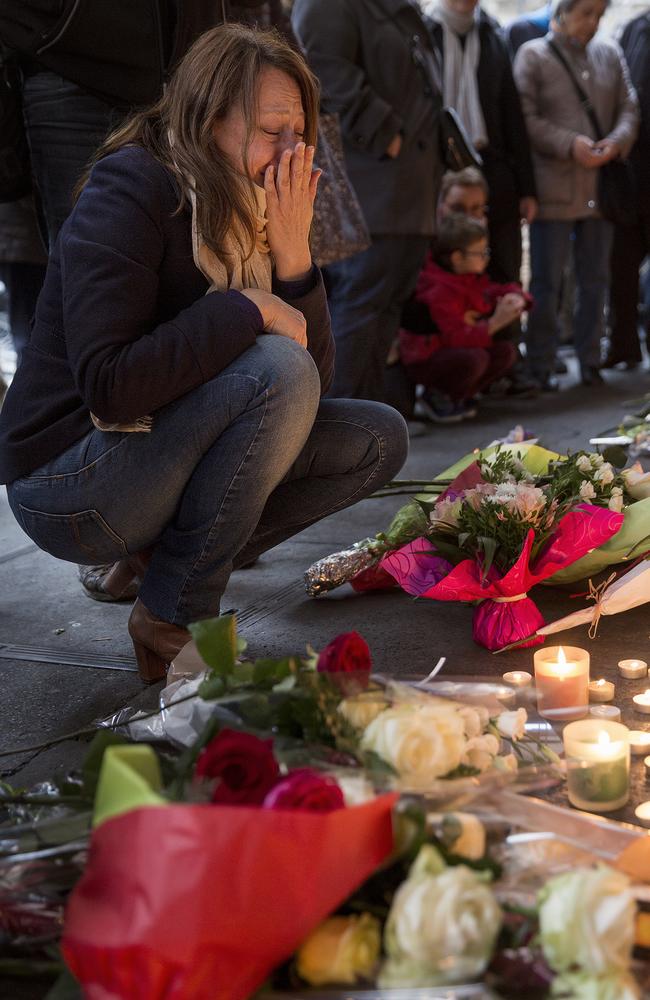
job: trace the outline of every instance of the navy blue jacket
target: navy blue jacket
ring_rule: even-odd
[[[8,483],[33,471],[62,452],[92,429],[90,412],[107,422],[128,422],[154,411],[213,378],[251,345],[264,328],[258,307],[237,291],[205,294],[209,283],[192,261],[190,209],[175,215],[180,195],[172,174],[142,148],[131,145],[96,163],[89,181],[58,238],[38,303],[31,339],[0,413],[0,482]],[[331,384],[334,350],[326,299],[320,273],[315,266],[305,282],[275,282],[273,291],[303,312],[307,320],[308,346],[320,373],[323,392]]]

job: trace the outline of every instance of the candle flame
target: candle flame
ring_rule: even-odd
[[[603,678],[596,680],[596,685],[600,687],[602,687],[605,683],[605,679]]]
[[[650,699],[650,688],[647,688],[645,692],[644,693],[644,698],[649,699]]]
[[[562,646],[560,646],[558,653],[558,663],[563,666],[566,666],[566,657]]]
[[[605,731],[601,731],[598,735],[598,741],[599,745],[604,746],[610,743],[610,738],[609,734]]]
[[[567,660],[562,645],[558,649],[558,657],[557,662],[553,665],[554,671],[560,679],[564,679],[564,676],[567,675],[569,669],[567,664]]]

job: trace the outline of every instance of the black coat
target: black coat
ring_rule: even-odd
[[[437,115],[441,104],[418,60],[422,46],[430,46],[420,10],[409,0],[295,0],[291,24],[312,68],[321,81],[323,110],[340,114],[347,170],[372,234],[433,234],[436,197],[441,170],[437,133]],[[396,133],[402,134],[402,150],[396,159],[389,158],[385,151]]]
[[[249,299],[236,291],[206,293],[209,282],[193,262],[190,211],[177,212],[179,192],[171,173],[142,148],[128,145],[95,164],[88,183],[62,229],[49,262],[45,282],[38,303],[31,337],[0,413],[0,482],[7,483],[32,471],[57,456],[92,429],[91,412],[106,422],[125,423],[151,413],[214,377],[253,344],[263,325],[261,314]],[[318,368],[325,392],[333,375],[334,349],[324,288],[317,267],[301,282],[274,282],[273,291],[304,313],[307,321],[308,348]]]
[[[488,138],[488,146],[480,151],[484,161],[483,170],[489,187],[490,219],[496,222],[519,217],[519,200],[523,197],[536,195],[534,175],[529,140],[518,94],[514,81],[508,51],[496,21],[481,11],[479,24],[480,54],[477,72],[479,96]],[[443,31],[440,25],[428,19],[432,40],[439,54],[443,53]]]
[[[648,181],[650,174],[650,14],[644,14],[630,21],[623,30],[620,41],[630,73],[631,80],[636,90],[640,109],[640,123],[637,141],[630,155],[630,162],[634,171],[636,182],[636,190],[639,207],[644,214],[650,214],[650,185]]]

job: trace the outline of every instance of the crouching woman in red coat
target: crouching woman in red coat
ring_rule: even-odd
[[[400,330],[400,356],[409,377],[426,388],[418,404],[422,413],[437,422],[455,422],[475,414],[472,397],[511,369],[516,359],[516,348],[511,341],[494,337],[532,306],[532,300],[518,284],[496,284],[485,273],[490,255],[485,226],[480,221],[456,213],[443,220],[437,236],[433,258],[429,257],[419,277],[415,298],[428,307],[435,332],[425,335]]]

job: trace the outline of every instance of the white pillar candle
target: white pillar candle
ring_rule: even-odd
[[[621,710],[617,706],[606,704],[597,704],[591,706],[589,712],[590,717],[593,717],[601,719],[607,719],[614,722],[621,722]]]
[[[639,659],[625,659],[618,662],[618,669],[621,676],[627,679],[639,679],[647,676],[648,672],[647,662]]]
[[[536,685],[538,712],[545,718],[561,721],[575,720],[583,717],[588,713],[589,654],[586,650],[576,647],[568,646],[564,648],[560,646],[537,649],[534,654],[535,681]]]
[[[646,755],[650,750],[650,732],[648,732],[637,730],[631,730],[629,734],[630,746],[631,753],[634,755]]]
[[[567,766],[567,789],[570,803],[580,809],[602,813],[619,809],[627,802],[629,794],[629,730],[619,723],[601,719],[592,718],[568,724],[562,732]]]
[[[638,823],[645,827],[650,828],[650,801],[645,801],[635,808],[635,816]]]
[[[607,702],[612,701],[615,695],[615,686],[611,681],[601,678],[589,682],[589,698],[590,702],[595,703]]]

